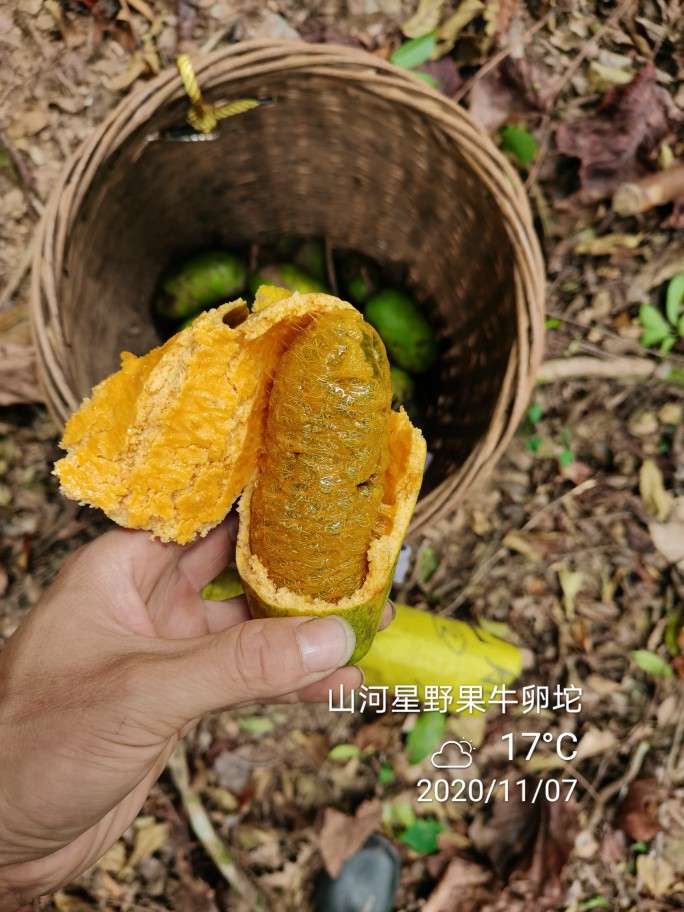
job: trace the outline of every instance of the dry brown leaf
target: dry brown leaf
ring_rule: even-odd
[[[563,546],[564,537],[557,533],[527,533],[520,531],[514,530],[506,534],[502,542],[503,546],[522,555],[535,563],[541,563],[551,554]]]
[[[151,823],[138,829],[133,849],[129,858],[125,870],[131,870],[138,862],[162,848],[168,842],[169,832],[169,825],[166,821],[159,823]]]
[[[564,563],[558,572],[559,581],[563,595],[563,606],[568,618],[574,618],[575,614],[575,602],[581,588],[584,576],[580,571],[574,571]]]
[[[92,906],[81,897],[68,894],[60,890],[52,896],[52,903],[59,912],[92,912]]]
[[[146,1],[147,0],[126,0],[127,4],[133,9],[149,21],[153,25],[157,24],[158,18],[152,9]]]
[[[537,62],[526,58],[516,58],[508,57],[491,71],[480,78],[476,78],[469,95],[469,109],[472,116],[489,132],[493,132],[501,126],[514,115],[523,117],[531,111],[547,111],[552,98],[552,88],[548,71]]]
[[[445,56],[438,60],[431,60],[424,64],[416,68],[416,70],[426,73],[436,80],[439,89],[446,97],[453,98],[460,89],[464,81],[460,74],[457,64],[451,56]]]
[[[641,268],[629,285],[626,292],[628,303],[638,303],[645,299],[651,291],[670,279],[679,272],[684,271],[684,236],[680,237],[675,236]]]
[[[332,878],[337,878],[346,860],[362,847],[368,838],[380,825],[382,816],[382,806],[379,799],[370,799],[361,804],[353,817],[331,808],[326,808],[319,841],[320,851],[327,871]]]
[[[0,342],[0,406],[44,401],[44,396],[38,381],[36,365],[36,353],[33,345],[24,345],[12,342]]]
[[[583,203],[593,202],[611,195],[620,184],[637,179],[648,171],[649,157],[680,120],[681,116],[666,90],[657,85],[655,66],[649,64],[642,68],[628,85],[616,87],[607,93],[594,114],[576,120],[563,122],[556,131],[556,143],[559,150],[566,155],[580,159],[579,173],[581,186],[578,196]]]
[[[607,256],[618,252],[623,249],[636,250],[644,240],[645,234],[612,233],[597,237],[591,228],[578,233],[574,247],[574,252],[578,254],[587,254],[593,256]]]
[[[96,861],[94,867],[100,870],[117,874],[124,868],[126,860],[126,849],[123,841],[117,841],[107,852]]]
[[[670,563],[684,570],[684,496],[675,499],[667,522],[649,522],[649,530],[654,545],[658,552]]]
[[[440,20],[444,4],[444,0],[419,0],[418,7],[415,12],[402,26],[402,32],[408,38],[417,38],[435,30]]]
[[[501,39],[507,32],[520,10],[521,0],[489,0],[484,14],[485,24],[485,33],[491,40],[491,44],[497,46],[501,44]]]
[[[491,880],[491,873],[478,865],[460,858],[454,858],[449,864],[441,880],[422,908],[422,912],[478,912],[482,908],[482,904],[489,896],[489,891],[484,888]]]
[[[469,835],[476,848],[488,855],[498,875],[504,879],[515,878],[515,889],[527,895],[530,908],[540,909],[541,898],[552,902],[560,900],[560,875],[573,847],[576,829],[577,807],[574,802],[547,802],[543,795],[534,802],[529,800],[540,780],[526,776],[526,792],[528,800],[524,801],[521,787],[511,787],[507,801],[496,799],[488,822],[483,826],[478,816],[470,827]]]
[[[644,888],[655,898],[666,896],[670,891],[675,882],[675,873],[671,864],[665,859],[642,854],[638,856],[636,865],[638,878]]]
[[[616,827],[626,833],[633,839],[639,841],[648,842],[664,829],[655,817],[657,810],[664,797],[663,790],[653,778],[643,778],[635,780],[631,783],[625,796],[621,803],[615,823]]]
[[[481,13],[485,6],[482,0],[462,0],[455,12],[444,21],[437,31],[437,43],[433,57],[438,59],[451,51],[464,28]]]
[[[25,137],[30,137],[36,135],[48,126],[50,118],[49,117],[48,104],[44,101],[40,101],[28,106],[21,110],[16,112],[7,130],[7,135],[13,140],[18,140]]]
[[[672,496],[665,489],[662,474],[657,465],[651,460],[644,460],[639,472],[639,488],[641,498],[648,513],[663,522],[667,519],[673,504]]]
[[[616,744],[616,737],[609,729],[600,729],[591,725],[582,737],[577,747],[577,754],[576,759],[578,762],[597,755],[606,753],[614,748]]]

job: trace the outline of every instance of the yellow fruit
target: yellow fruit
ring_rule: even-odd
[[[189,542],[222,521],[242,489],[237,564],[254,615],[343,615],[358,634],[354,662],[370,647],[391,583],[393,568],[418,495],[425,456],[425,442],[403,412],[390,412],[391,387],[384,348],[375,333],[351,305],[323,293],[283,297],[284,291],[259,291],[252,315],[241,300],[205,313],[165,344],[139,358],[124,352],[121,370],[100,383],[67,425],[61,445],[69,452],[55,467],[64,494],[102,509],[120,525],[148,530],[165,541]],[[288,467],[286,449],[296,437],[310,458]],[[330,562],[346,567],[330,587],[326,581]],[[288,510],[290,531],[276,520]],[[332,527],[322,535],[322,519]]]

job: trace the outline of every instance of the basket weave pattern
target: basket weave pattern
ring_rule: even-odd
[[[245,42],[219,51],[194,64],[206,100],[217,104],[242,96],[272,96],[274,103],[223,122],[215,142],[149,141],[151,136],[183,123],[188,104],[176,72],[166,72],[125,99],[69,162],[49,202],[40,229],[32,277],[32,320],[41,374],[51,412],[62,424],[96,382],[118,367],[120,351],[143,352],[159,341],[149,316],[149,303],[159,274],[173,258],[202,247],[267,242],[283,234],[325,236],[336,249],[357,250],[383,263],[403,263],[438,334],[444,357],[424,429],[433,458],[411,528],[414,533],[452,510],[472,484],[494,465],[517,425],[530,393],[542,347],[544,270],[526,198],[516,174],[482,131],[463,110],[410,75],[363,51],[287,42]]]

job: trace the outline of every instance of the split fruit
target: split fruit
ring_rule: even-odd
[[[220,523],[242,491],[236,563],[252,613],[257,617],[341,615],[355,628],[357,646],[350,662],[355,663],[370,649],[391,585],[395,563],[418,496],[425,462],[425,441],[403,410],[392,412],[389,366],[381,339],[350,304],[325,294],[293,295],[272,288],[259,290],[252,314],[241,300],[205,313],[158,348],[141,357],[123,353],[121,370],[98,384],[67,425],[61,444],[68,452],[54,467],[66,495],[101,508],[120,525],[148,530],[165,541],[188,542]]]

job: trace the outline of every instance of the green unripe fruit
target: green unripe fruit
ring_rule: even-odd
[[[154,303],[155,314],[164,319],[173,320],[186,320],[204,309],[229,301],[242,291],[246,280],[246,267],[242,260],[233,254],[223,251],[218,250],[204,252],[183,261],[163,275]]]
[[[316,279],[324,282],[326,278],[325,248],[322,240],[316,238],[312,238],[303,242],[297,251],[294,260],[294,264],[299,268]]]
[[[374,295],[367,303],[364,314],[366,320],[373,325],[384,342],[391,361],[396,365],[408,371],[419,373],[427,370],[434,365],[438,357],[437,346],[433,330],[422,312],[407,295],[393,290],[385,290]]]
[[[327,293],[327,287],[315,278],[292,264],[283,263],[265,266],[250,279],[249,287],[253,297],[261,285],[271,285],[301,294],[316,293]]]
[[[390,372],[392,391],[392,408],[396,410],[401,406],[405,406],[412,403],[415,393],[415,385],[412,377],[404,370],[396,366],[391,366]]]

